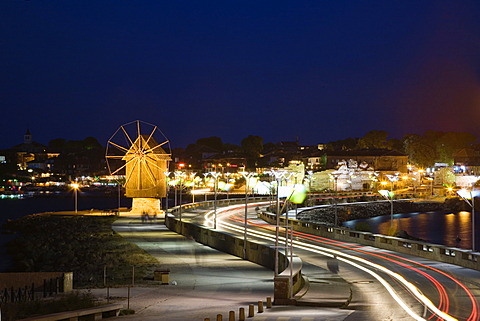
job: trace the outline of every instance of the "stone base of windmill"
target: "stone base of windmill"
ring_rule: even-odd
[[[128,215],[131,216],[138,216],[142,217],[147,215],[150,219],[154,218],[156,219],[160,218],[164,218],[164,212],[161,207],[160,199],[154,198],[132,198],[132,208]]]

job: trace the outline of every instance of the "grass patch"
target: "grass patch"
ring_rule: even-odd
[[[4,226],[4,230],[18,235],[15,239],[7,244],[7,251],[12,258],[13,264],[10,270],[17,272],[74,272],[74,288],[96,287],[103,286],[104,278],[104,267],[106,266],[108,286],[120,286],[132,283],[132,266],[135,266],[135,284],[151,282],[154,270],[160,268],[158,261],[136,245],[129,242],[112,230],[112,224],[117,216],[67,216],[43,214],[36,214],[23,217],[16,220],[7,222]]]

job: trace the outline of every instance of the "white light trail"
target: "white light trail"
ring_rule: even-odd
[[[457,319],[438,309],[426,296],[422,294],[418,288],[408,281],[402,276],[397,273],[390,270],[385,267],[362,258],[335,250],[294,240],[294,245],[298,248],[324,255],[330,257],[335,257],[340,260],[364,271],[368,273],[374,277],[382,284],[392,297],[410,316],[416,320],[427,320],[412,311],[403,300],[399,296],[387,281],[375,272],[353,261],[356,261],[381,271],[393,277],[412,293],[415,298],[416,298],[431,311],[444,320],[452,321],[456,321]],[[233,205],[217,210],[217,225],[240,233],[244,233],[244,228],[231,223],[223,221],[222,218],[229,211],[239,209],[244,207],[244,205]],[[268,233],[253,230],[249,230],[249,235],[268,240],[275,241],[275,237]],[[211,217],[214,211],[210,211],[205,214],[205,222],[207,226],[213,226],[213,220]],[[266,204],[262,203],[249,204],[252,206]],[[280,241],[285,241],[285,237],[280,237]]]

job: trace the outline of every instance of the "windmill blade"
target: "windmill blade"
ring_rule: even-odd
[[[152,151],[166,144],[167,143],[169,143],[169,140],[166,140],[166,141],[155,146],[147,150],[146,149],[146,153],[149,153],[154,152]]]
[[[155,187],[156,184],[156,181],[154,175],[151,170],[149,166],[148,165],[148,161],[145,160],[144,165],[147,170],[145,171],[148,173],[148,177],[150,178],[152,183]]]
[[[118,148],[119,149],[124,151],[127,152],[130,150],[126,148],[111,141],[108,141],[108,143]]]
[[[132,169],[129,174],[128,172],[127,175],[126,180],[124,186],[126,186],[130,180],[134,170],[136,167],[139,161],[137,158],[135,158],[131,160],[135,160],[135,164],[133,165]]]
[[[137,159],[133,158],[129,160],[123,165],[115,171],[111,173],[111,175],[115,175],[118,172],[124,168],[131,162],[134,160],[135,160]]]
[[[122,159],[126,156],[124,155],[118,155],[120,156],[114,155],[106,155],[106,158],[117,159]]]
[[[150,162],[148,163],[154,166],[158,169],[162,171],[165,170],[156,164],[156,159],[152,159],[150,156],[148,156],[145,158],[147,162]]]
[[[140,139],[141,137],[140,122],[141,121],[137,120],[137,129],[138,133],[137,134],[139,146],[140,151],[141,150],[143,149],[142,144],[142,139]]]
[[[128,140],[130,142],[130,146],[137,150],[138,150],[135,146],[133,142],[127,132],[123,126],[121,126],[122,131],[123,131],[125,136]]]
[[[154,127],[148,138],[145,143],[146,146],[148,146],[148,142],[149,142],[154,133],[157,128],[157,126],[154,126]]]

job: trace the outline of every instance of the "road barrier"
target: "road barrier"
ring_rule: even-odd
[[[239,311],[239,315],[238,320],[240,321],[244,321],[246,320],[245,313],[245,308],[240,306]],[[255,313],[255,308],[254,304],[249,304],[248,309],[248,318],[254,317]],[[264,311],[264,302],[262,301],[258,301],[257,304],[257,312],[259,313],[263,313]],[[235,321],[235,311],[232,310],[228,312],[228,320],[231,321]],[[271,297],[267,297],[267,308],[272,308],[272,302]],[[218,321],[218,320],[222,321],[223,315],[221,314],[217,314],[216,319]],[[210,321],[210,318],[204,318],[204,321]]]
[[[239,321],[245,321],[245,308],[241,307],[239,309]]]

